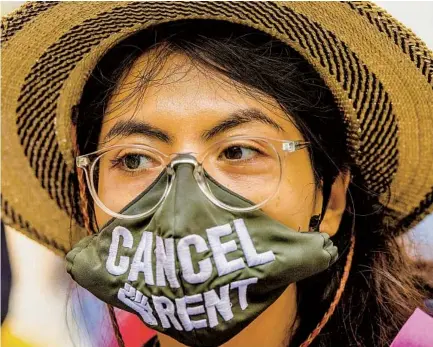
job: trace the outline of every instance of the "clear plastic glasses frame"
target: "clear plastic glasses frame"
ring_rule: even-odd
[[[234,212],[249,212],[259,209],[275,196],[278,192],[281,181],[283,168],[282,161],[285,155],[307,147],[309,142],[297,140],[284,140],[261,137],[245,136],[233,136],[212,144],[204,151],[200,153],[191,152],[166,154],[152,147],[141,144],[133,144],[115,145],[87,154],[76,157],[76,166],[84,170],[87,184],[92,197],[99,208],[109,215],[116,218],[129,220],[149,216],[158,208],[168,195],[170,191],[176,175],[175,166],[184,163],[191,164],[194,168],[193,175],[200,189],[207,198],[215,205],[226,210]],[[266,144],[273,153],[278,161],[278,177],[274,191],[262,201],[252,206],[246,207],[241,207],[231,206],[221,201],[215,196],[210,188],[205,175],[204,162],[209,155],[216,148],[221,148],[225,145],[236,143],[236,141],[261,141]],[[139,151],[145,151],[153,154],[161,160],[160,173],[166,169],[168,176],[168,181],[164,191],[161,197],[155,205],[149,210],[136,215],[132,215],[122,214],[112,210],[100,199],[95,186],[95,169],[97,164],[101,159],[105,155],[111,151],[118,151],[123,149],[127,149]],[[99,172],[97,177],[99,181]]]

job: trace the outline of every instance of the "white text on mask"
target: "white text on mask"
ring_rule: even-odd
[[[106,264],[107,271],[114,276],[119,276],[128,272],[128,281],[136,282],[141,272],[146,286],[167,287],[167,283],[172,289],[178,289],[182,280],[190,284],[201,284],[212,278],[212,274],[215,270],[218,277],[224,277],[233,272],[249,267],[254,267],[275,261],[275,254],[270,250],[258,253],[243,220],[238,219],[233,221],[235,232],[233,233],[230,223],[206,229],[207,243],[204,237],[196,234],[190,234],[178,240],[176,246],[173,238],[162,238],[147,231],[143,232],[133,257],[118,254],[120,246],[125,250],[133,248],[134,241],[132,233],[124,227],[118,226],[112,230],[112,239]],[[152,295],[148,297],[127,282],[118,292],[118,299],[139,314],[145,323],[151,326],[161,325],[165,329],[173,327],[177,330],[189,331],[208,327],[212,328],[218,325],[217,312],[225,322],[233,318],[232,305],[230,298],[230,293],[237,290],[238,302],[242,311],[248,307],[247,292],[248,286],[257,283],[258,277],[251,277],[221,285],[217,288],[193,295],[186,295],[173,300],[165,296]],[[240,250],[234,239],[223,242],[221,238],[236,234],[240,245]],[[236,251],[242,251],[236,259],[232,256],[230,261],[225,255]],[[176,254],[182,278],[177,278],[176,259]],[[197,258],[195,265],[191,251],[192,247]],[[192,316],[199,316],[199,320],[191,320]],[[204,253],[208,253],[200,259],[199,255]]]
[[[153,244],[155,238],[152,232],[144,231],[131,263],[130,257],[123,255],[118,258],[119,246],[131,249],[133,245],[133,235],[126,227],[118,226],[112,231],[112,240],[109,250],[109,255],[106,262],[106,268],[109,273],[116,276],[122,275],[129,270],[128,281],[137,281],[140,272],[143,272],[146,285],[166,286],[166,279],[171,288],[179,288],[180,284],[176,275],[174,238],[163,238],[156,236],[155,248]],[[234,239],[224,242],[220,239],[233,233],[230,224],[226,224],[207,229],[206,232],[214,262],[219,278],[246,267],[253,267],[265,264],[275,260],[275,254],[270,250],[262,253],[258,253],[243,220],[239,219],[233,221],[245,260],[241,257],[231,260],[227,259],[226,254],[239,250]],[[180,239],[177,244],[177,255],[181,270],[183,280],[191,284],[200,284],[206,282],[212,275],[213,268],[210,256],[197,261],[198,272],[194,272],[194,265],[190,249],[194,246],[196,255],[209,251],[208,245],[202,236],[195,234],[191,234]],[[152,257],[154,253],[156,258],[156,269],[154,278]],[[122,245],[119,237],[123,238]]]

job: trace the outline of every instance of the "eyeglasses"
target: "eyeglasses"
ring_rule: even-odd
[[[153,147],[140,144],[116,145],[99,150],[76,158],[76,165],[80,168],[84,169],[87,183],[91,194],[97,205],[110,216],[122,219],[133,219],[147,216],[153,213],[169,193],[176,173],[174,168],[179,162],[178,158],[183,155],[189,154],[187,162],[194,166],[193,176],[201,190],[212,203],[226,210],[237,212],[247,212],[259,209],[271,199],[278,191],[281,182],[282,172],[282,161],[286,155],[308,146],[309,142],[302,141],[282,140],[259,137],[241,136],[233,136],[212,144],[205,151],[198,153],[175,153],[167,154]],[[160,197],[150,209],[139,214],[131,215],[123,213],[124,207],[145,190],[149,189],[165,170],[168,176]],[[252,202],[252,206],[239,206],[221,201],[216,193],[216,183]]]

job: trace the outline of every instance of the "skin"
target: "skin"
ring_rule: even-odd
[[[260,136],[278,139],[305,140],[287,115],[271,97],[248,94],[234,82],[228,81],[222,76],[195,66],[183,55],[172,55],[154,78],[162,83],[150,83],[142,97],[132,96],[125,102],[137,81],[137,77],[146,65],[153,53],[149,51],[136,61],[131,69],[124,77],[121,84],[109,103],[100,136],[99,149],[114,145],[135,143],[150,145],[158,148],[165,153],[194,152],[204,151],[210,145],[201,138],[201,134],[230,117],[232,113],[240,110],[253,109],[259,110],[280,126],[280,130],[258,121],[252,121],[235,127],[219,135],[213,140],[219,140],[229,136],[240,135]],[[283,177],[278,194],[262,208],[266,214],[295,230],[307,231],[311,216],[321,213],[322,195],[314,183],[313,170],[307,149],[303,149],[287,155],[283,160]],[[296,324],[296,284],[291,284],[275,303],[266,310],[250,325],[222,346],[280,346],[287,342]],[[346,192],[349,181],[348,176],[339,176],[333,186],[327,210],[319,230],[333,236],[337,230],[346,205]],[[117,122],[131,120],[144,122],[165,132],[174,140],[170,145],[142,134],[115,137],[107,140],[106,136]],[[107,201],[111,201],[115,206],[123,206],[132,198],[121,193],[116,189],[106,189],[102,183],[99,194]],[[183,346],[182,344],[163,334],[158,334],[162,346]],[[101,226],[111,218],[95,205],[97,221]],[[142,187],[135,187],[135,196],[142,191]],[[106,179],[102,173],[99,180]]]

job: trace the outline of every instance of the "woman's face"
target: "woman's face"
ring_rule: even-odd
[[[213,143],[231,136],[240,135],[254,136],[285,140],[304,140],[301,134],[293,124],[289,117],[272,98],[247,94],[241,87],[210,71],[203,73],[204,69],[195,67],[184,55],[172,55],[152,80],[159,81],[148,84],[144,94],[139,92],[132,97],[128,97],[137,85],[139,77],[153,52],[142,56],[125,76],[118,90],[110,100],[103,123],[99,141],[99,148],[123,144],[144,144],[154,147],[167,154],[182,152],[202,152]],[[283,175],[279,191],[262,209],[268,215],[295,230],[308,230],[309,222],[312,215],[320,213],[321,199],[315,199],[316,191],[312,167],[307,149],[288,154],[283,160]],[[287,333],[287,328],[293,321],[296,310],[295,286],[291,285],[280,298],[246,329],[231,341],[236,341],[242,345],[247,342],[242,336],[248,336],[248,340],[274,345],[273,340],[281,341]],[[137,187],[136,192],[126,194],[117,187],[101,184],[99,194],[119,210],[131,200],[131,194],[137,196],[143,188]],[[114,137],[107,137],[111,129],[121,122],[125,123],[134,123],[133,131],[128,131]],[[95,205],[97,224],[102,225],[111,218]],[[263,330],[271,324],[274,334],[266,334]],[[204,133],[213,133],[212,137],[204,139]],[[99,180],[105,180],[104,175],[100,174]],[[240,114],[249,116],[239,118]],[[162,340],[171,338],[161,336]],[[160,135],[154,137],[155,131]]]
[[[203,153],[213,144],[230,136],[244,135],[283,140],[304,140],[301,134],[293,124],[290,118],[273,99],[245,92],[242,87],[213,72],[194,67],[185,56],[172,55],[158,73],[147,87],[144,93],[130,94],[138,85],[138,76],[143,73],[144,66],[153,53],[142,55],[125,77],[109,102],[99,138],[99,149],[114,145],[135,144],[142,144],[150,146],[166,154],[185,152]],[[312,168],[307,149],[286,154],[282,159],[283,175],[278,193],[263,207],[263,211],[273,218],[296,230],[307,230],[309,221],[312,215],[320,211],[314,197],[316,193]],[[127,191],[119,184],[111,183],[101,160],[99,176],[99,195],[103,201],[109,201],[112,209],[119,211],[145,188],[141,185],[129,185]],[[247,178],[239,179],[233,174],[233,179],[227,182],[228,188],[252,200],[262,201],[272,189],[254,184],[245,187]],[[238,149],[224,154],[227,156],[253,157],[255,153],[247,148]],[[102,225],[111,218],[95,205],[98,225]],[[266,176],[267,182],[278,180],[278,170],[269,169]],[[113,129],[119,128],[120,123],[125,131],[112,137]]]

